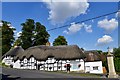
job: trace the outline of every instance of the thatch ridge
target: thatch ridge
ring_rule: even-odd
[[[73,59],[84,58],[85,56],[81,49],[76,45],[70,45],[56,46],[42,46],[44,45],[40,46],[42,45],[38,46],[31,47],[25,50],[23,55],[18,58],[20,59],[21,61],[24,57],[28,59],[32,56],[35,56],[33,57],[39,60],[45,60],[50,56],[52,56],[56,59],[62,59],[60,60],[65,59]]]
[[[10,56],[14,57],[23,53],[24,51],[24,49],[20,46],[16,46],[18,47],[15,47],[11,49],[5,54],[4,54],[2,58],[4,58],[6,56]]]
[[[96,51],[98,50],[91,50],[89,51],[84,51],[86,57],[85,61],[88,62],[97,61],[101,61],[101,59],[100,54]]]

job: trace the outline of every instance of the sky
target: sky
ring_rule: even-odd
[[[27,20],[25,19],[32,19],[36,22],[39,22],[45,26],[47,30],[54,28],[60,27],[65,25],[69,25],[69,26],[62,28],[50,31],[49,32],[50,35],[49,42],[52,44],[55,38],[56,38],[60,35],[64,36],[66,39],[69,45],[77,45],[81,48],[83,48],[86,50],[98,50],[107,51],[108,46],[109,47],[111,48],[118,47],[118,21],[117,19],[118,13],[117,13],[92,20],[81,23],[76,24],[76,22],[79,22],[88,19],[98,16],[110,13],[118,10],[118,3],[116,2],[87,2],[87,0],[84,0],[84,2],[51,2],[45,2],[44,1],[42,2],[2,2],[2,20],[4,20],[10,22],[11,22],[11,26],[16,28],[15,36],[17,39],[22,28],[21,23],[23,23]]]

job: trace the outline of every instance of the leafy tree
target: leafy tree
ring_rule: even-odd
[[[120,46],[119,48],[115,48],[113,49],[114,57],[115,68],[117,72],[120,72]]]
[[[35,24],[34,20],[30,19],[27,19],[26,22],[21,24],[22,26],[22,31],[21,35],[17,41],[16,40],[15,45],[18,44],[16,45],[20,45],[25,49],[26,49],[32,46],[43,45],[45,45],[47,43],[50,36],[46,30],[45,26],[40,24],[41,23],[37,22]]]
[[[16,29],[11,27],[11,23],[6,21],[2,21],[3,24],[2,25],[0,28],[0,32],[2,32],[2,39],[1,38],[0,40],[2,40],[2,56],[3,55],[8,51],[10,50],[14,41],[14,30]]]
[[[14,42],[13,47],[16,46],[20,46],[22,43],[20,38],[19,38]]]
[[[114,48],[113,51],[115,57],[119,57],[120,59],[120,47],[118,48]]]
[[[63,45],[67,45],[67,42],[64,36],[58,36],[53,43],[53,46]]]
[[[107,58],[107,56],[108,52],[103,52],[100,50],[98,50],[98,53],[102,53],[100,54],[100,58],[102,61],[102,66],[106,68],[107,72],[108,71]]]
[[[102,52],[101,50],[97,50],[97,51],[100,55]]]
[[[26,49],[32,46],[32,41],[34,33],[33,32],[35,27],[34,22],[35,24],[34,20],[30,19],[27,19],[26,22],[21,24],[22,28],[22,32],[20,38],[22,42],[21,46],[25,49]]]
[[[114,64],[115,62],[114,66],[115,64],[115,68],[117,72],[120,72],[120,58],[116,57],[114,59]]]
[[[35,30],[34,41],[33,45],[45,45],[47,43],[50,36],[46,30],[45,26],[40,24],[39,22],[36,22],[35,26],[36,26]]]

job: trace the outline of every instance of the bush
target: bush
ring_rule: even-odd
[[[6,63],[2,63],[2,67],[10,67],[7,65],[4,64]]]
[[[115,66],[115,70],[118,72],[120,72],[120,58],[116,57],[115,56],[114,60],[115,65],[114,63]]]

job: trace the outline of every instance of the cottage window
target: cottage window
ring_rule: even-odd
[[[92,70],[98,70],[98,66],[96,66],[92,68],[94,69]]]

